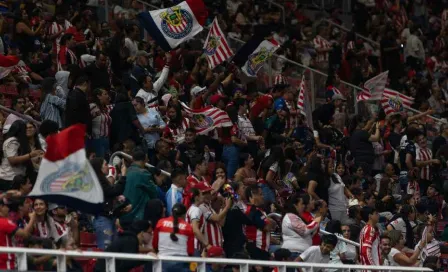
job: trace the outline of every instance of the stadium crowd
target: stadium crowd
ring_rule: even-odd
[[[444,228],[448,191],[448,122],[444,119],[448,111],[448,30],[448,2],[440,0],[352,0],[353,32],[346,33],[324,21],[312,19],[299,1],[277,1],[285,7],[286,24],[281,24],[283,14],[263,0],[235,0],[206,1],[209,25],[216,16],[223,31],[230,37],[247,41],[255,34],[274,38],[281,46],[276,54],[330,74],[319,92],[325,93],[325,102],[317,106],[311,115],[305,115],[297,107],[298,89],[290,83],[298,73],[290,63],[272,55],[273,85],[261,89],[257,81],[244,79],[240,70],[230,62],[211,70],[202,52],[203,43],[193,40],[165,53],[150,37],[143,39],[144,31],[136,17],[143,9],[142,1],[108,1],[110,10],[105,10],[104,1],[44,0],[1,0],[0,5],[0,54],[21,59],[13,70],[1,74],[0,104],[15,112],[0,111],[2,145],[0,172],[0,246],[72,250],[76,249],[175,256],[289,261],[315,263],[409,266],[424,266],[439,271],[448,235]],[[76,208],[27,197],[34,185],[47,145],[44,138],[77,123],[87,125],[86,152],[104,193],[103,210],[97,214],[80,213]],[[414,115],[405,110],[387,116],[382,108],[368,115],[354,115],[354,105],[346,102],[353,95],[341,87],[340,79],[361,86],[368,79],[388,69],[389,73],[388,87],[415,98],[414,108],[421,112]],[[188,117],[183,103],[198,111],[210,105],[226,111],[232,123],[232,127],[218,127],[206,134],[196,133],[196,121]],[[67,258],[67,271],[105,271],[105,261]],[[28,270],[56,271],[55,256],[33,256],[28,258]],[[116,260],[116,271],[151,271],[152,263]],[[15,254],[0,254],[0,270],[14,270],[17,266]],[[194,265],[166,262],[162,271],[195,271]],[[239,266],[209,264],[206,271],[239,271]],[[168,7],[181,2],[172,0],[146,0],[151,5]],[[332,8],[323,12],[325,18],[339,22],[340,11]],[[118,150],[133,156],[133,160],[109,157]],[[356,33],[369,37],[374,43],[357,38]],[[359,247],[342,241],[340,237],[359,243]],[[277,268],[250,267],[258,271]]]

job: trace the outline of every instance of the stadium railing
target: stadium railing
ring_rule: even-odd
[[[325,269],[340,269],[340,271],[365,270],[376,271],[414,271],[429,272],[433,270],[421,267],[373,266],[349,265],[314,263],[290,262],[265,261],[221,258],[201,258],[174,256],[160,256],[137,254],[109,253],[105,252],[88,252],[72,251],[52,250],[21,248],[0,247],[0,253],[14,253],[17,258],[17,266],[18,271],[27,271],[27,257],[30,255],[51,255],[56,257],[57,261],[57,271],[63,272],[67,271],[66,266],[67,257],[80,258],[88,258],[105,259],[107,272],[116,272],[115,260],[142,261],[152,262],[153,266],[153,272],[158,272],[162,271],[162,267],[164,262],[194,263],[198,266],[196,271],[201,272],[207,271],[207,264],[219,264],[239,266],[241,272],[248,272],[250,266],[274,267],[278,267],[279,272],[286,272],[286,268]]]

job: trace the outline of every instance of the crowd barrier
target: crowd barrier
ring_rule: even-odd
[[[14,253],[17,257],[18,271],[28,271],[27,262],[28,255],[51,255],[56,257],[57,261],[57,271],[62,272],[67,272],[66,263],[67,257],[80,258],[88,258],[105,259],[106,265],[106,272],[113,272],[117,271],[115,265],[115,260],[128,260],[152,262],[153,266],[153,272],[161,272],[164,262],[196,263],[197,267],[197,272],[207,272],[207,264],[218,264],[239,266],[241,272],[248,272],[250,266],[277,267],[279,272],[286,272],[287,268],[327,269],[340,269],[339,271],[363,270],[378,271],[415,271],[428,272],[433,271],[428,268],[418,267],[370,266],[314,263],[287,262],[250,260],[219,258],[199,258],[175,256],[160,256],[137,254],[109,253],[105,252],[88,252],[52,250],[21,248],[16,248],[0,247],[0,253]]]

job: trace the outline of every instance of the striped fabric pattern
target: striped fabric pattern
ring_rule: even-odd
[[[305,78],[303,74],[302,79],[300,85],[298,99],[297,103],[297,107],[298,109],[301,113],[302,114],[306,116],[304,105],[305,95]]]
[[[286,78],[281,74],[278,74],[274,79],[274,85],[284,85],[288,84],[288,82]]]
[[[385,87],[381,101],[382,106],[387,116],[388,115],[403,110],[403,108],[410,108],[414,102],[414,98],[405,95],[393,90],[386,88]]]
[[[195,128],[197,133],[202,135],[207,133],[212,130],[218,127],[232,127],[233,125],[227,113],[221,109],[210,106],[197,110],[193,110],[183,103],[181,103],[183,109],[191,120],[194,128]]]
[[[387,83],[388,77],[388,72],[390,71],[386,71],[382,73],[381,73],[374,77],[368,80],[364,83],[364,90],[358,93],[357,96],[357,102],[368,100],[381,100],[383,92]]]
[[[213,22],[209,32],[203,48],[207,58],[209,65],[210,69],[212,69],[228,59],[234,55],[234,53],[228,44],[226,39],[218,23],[217,18],[215,18]]]

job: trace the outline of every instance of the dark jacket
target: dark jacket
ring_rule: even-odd
[[[99,180],[103,190],[104,198],[104,208],[102,213],[101,214],[102,216],[111,217],[113,213],[114,207],[115,198],[123,194],[126,182],[126,176],[122,176],[116,184],[112,185],[110,183],[106,178],[102,179]]]
[[[119,233],[116,239],[109,245],[105,251],[106,252],[120,253],[137,254],[139,253],[139,242],[136,233],[129,231],[124,231],[123,233]],[[132,261],[134,260],[129,261],[117,259],[115,261],[116,268],[115,266],[115,271],[127,272],[134,268],[143,264],[143,262],[139,261]],[[99,259],[95,267],[95,272],[102,272],[106,271],[105,266],[105,259]]]
[[[130,101],[117,101],[114,107],[110,113],[112,120],[110,135],[110,146],[113,147],[117,143],[121,143],[126,140],[130,139],[134,140],[138,145],[139,141],[139,133],[137,127],[132,122],[138,120],[137,115],[135,109]]]
[[[92,128],[92,118],[90,112],[90,107],[85,92],[84,92],[77,88],[69,91],[66,101],[65,114],[65,121],[66,127],[76,124],[80,123],[86,125],[87,133],[91,136]]]

